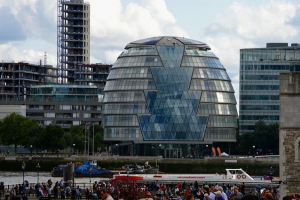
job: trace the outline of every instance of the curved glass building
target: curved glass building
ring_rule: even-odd
[[[211,52],[207,44],[186,38],[161,36],[135,41],[128,44],[113,66],[106,82],[103,109],[104,140],[112,143],[112,153],[128,155],[133,154],[144,155],[159,154],[168,157],[181,157],[191,153],[191,148],[194,152],[203,151],[198,144],[210,144],[215,141],[224,142],[236,141],[237,116],[236,101],[232,85],[224,67],[216,56]]]

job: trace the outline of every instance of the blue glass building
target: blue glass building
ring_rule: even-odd
[[[107,80],[103,105],[104,140],[116,145],[117,154],[131,154],[148,155],[152,148],[157,153],[162,154],[167,157],[179,157],[189,154],[191,149],[199,151],[199,144],[210,144],[215,141],[224,142],[232,142],[236,140],[237,117],[236,102],[232,85],[224,67],[216,56],[210,51],[210,47],[204,43],[189,39],[176,37],[154,37],[129,43],[114,64]],[[129,148],[121,148],[128,145]]]

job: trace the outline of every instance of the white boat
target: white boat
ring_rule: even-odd
[[[260,180],[254,179],[244,171],[241,169],[226,169],[227,174],[126,174],[122,174],[114,175],[112,179],[121,180],[144,181],[142,182],[150,181],[168,182],[183,181],[188,182],[192,181],[205,182],[220,182],[225,183],[232,182],[257,183],[255,184],[264,183],[271,183],[271,180]]]

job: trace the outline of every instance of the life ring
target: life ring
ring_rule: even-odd
[[[243,179],[246,179],[246,175],[244,173],[242,176]]]
[[[238,174],[236,177],[238,178],[236,179],[240,179],[241,177],[242,176]]]

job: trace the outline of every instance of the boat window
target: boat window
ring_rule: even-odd
[[[235,174],[235,170],[230,170],[228,171],[232,174]]]

